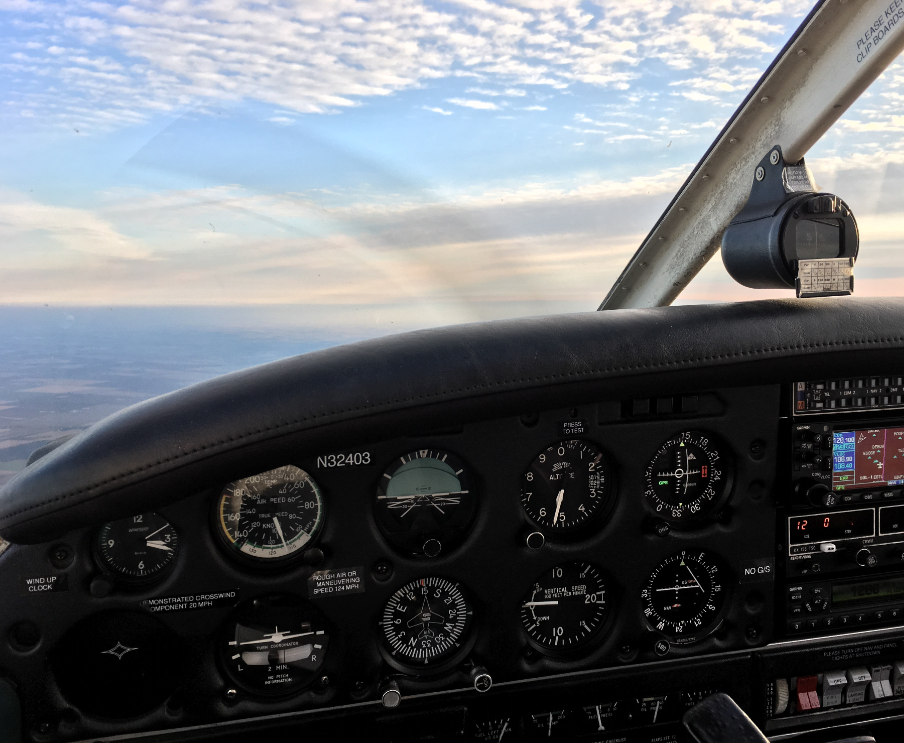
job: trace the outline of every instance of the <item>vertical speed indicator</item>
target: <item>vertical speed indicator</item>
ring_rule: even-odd
[[[609,600],[605,583],[601,571],[595,566],[585,561],[574,561],[555,566],[537,579],[522,602],[521,613],[522,624],[533,646],[547,654],[567,654],[584,649],[598,637],[608,615]]]

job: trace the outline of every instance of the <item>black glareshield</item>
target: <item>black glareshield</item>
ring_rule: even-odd
[[[859,248],[859,234],[857,224],[850,209],[842,199],[831,194],[817,193],[803,162],[789,166],[783,159],[780,148],[776,147],[758,165],[748,202],[726,229],[722,241],[722,259],[728,273],[740,284],[753,288],[795,288],[802,261],[834,259],[856,259]]]

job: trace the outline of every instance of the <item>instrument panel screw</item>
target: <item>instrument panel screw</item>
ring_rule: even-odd
[[[762,181],[765,176],[765,170],[760,165],[755,172],[755,176],[757,181]]]
[[[51,564],[58,569],[63,569],[69,567],[74,559],[74,550],[66,544],[56,544],[51,550],[49,555]]]
[[[225,690],[225,696],[227,700],[234,700],[237,696],[237,690],[233,688]]]
[[[778,150],[773,150],[770,154],[770,164],[774,165],[778,164],[780,157]]]
[[[366,686],[365,682],[361,680],[359,680],[355,682],[354,687],[355,691],[360,692],[364,690]]]
[[[757,439],[750,444],[749,451],[751,457],[758,460],[764,456],[766,448],[765,442],[761,440]]]
[[[632,654],[634,649],[632,645],[628,643],[621,645],[619,652],[623,655],[627,656]]]
[[[383,582],[389,579],[393,572],[393,567],[391,562],[385,559],[383,559],[374,564],[373,571],[374,578],[379,581]]]
[[[746,631],[746,635],[749,640],[753,641],[758,639],[760,634],[759,629],[755,626],[749,626]]]
[[[318,683],[320,688],[324,689],[328,687],[330,683],[330,679],[326,674],[319,679]]]

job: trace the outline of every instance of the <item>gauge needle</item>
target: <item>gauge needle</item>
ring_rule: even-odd
[[[152,540],[145,543],[147,547],[153,548],[165,551],[172,551],[171,547],[170,547],[163,542],[159,540]]]
[[[284,548],[288,549],[278,518],[274,516],[273,519],[277,533],[282,541]]]
[[[699,583],[693,573],[690,567],[686,562],[685,565],[687,568],[697,588],[698,588],[703,592],[705,593],[705,591]]]
[[[562,503],[564,496],[564,489],[561,489],[558,494],[556,498],[556,509],[553,521],[553,523],[557,523]]]
[[[167,524],[165,524],[154,532],[144,537],[145,540],[149,540],[155,535],[169,526],[168,522]]]
[[[129,545],[133,545],[138,543],[143,540],[149,540],[156,534],[170,526],[169,523],[165,523],[164,525],[152,533],[146,536],[140,536],[133,540],[128,543]]]
[[[546,601],[533,601],[527,602],[522,606],[525,607],[543,606],[550,605],[557,605],[560,603],[556,600],[550,600]]]
[[[497,741],[501,741],[506,732],[508,728],[508,721],[506,721],[503,727],[497,740]]]

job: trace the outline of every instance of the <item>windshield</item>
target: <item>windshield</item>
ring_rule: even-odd
[[[602,2],[312,3],[46,3],[14,0],[0,4],[2,112],[0,211],[0,484],[22,468],[32,449],[131,403],[228,371],[345,341],[419,327],[595,308],[693,166],[811,6],[806,2]],[[897,293],[896,189],[900,168],[900,66],[894,66],[807,157],[820,186],[838,191],[860,217],[862,244],[857,293]],[[735,286],[715,258],[679,301],[722,301],[769,295]]]

